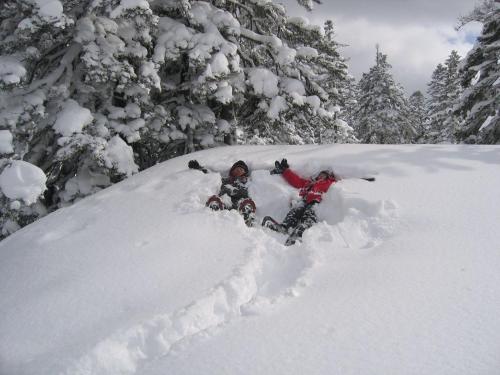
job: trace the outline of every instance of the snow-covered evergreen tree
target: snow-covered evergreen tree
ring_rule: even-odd
[[[415,142],[422,142],[424,136],[426,124],[426,115],[425,98],[421,91],[418,90],[411,95],[408,100],[409,107],[410,111],[410,115],[409,120],[411,122],[416,133]]]
[[[261,143],[307,143],[335,141],[345,142],[354,140],[351,129],[346,122],[336,118],[336,113],[342,105],[338,87],[344,85],[347,78],[347,66],[337,50],[339,45],[333,40],[333,33],[310,24],[304,18],[287,18],[282,8],[269,2],[250,2],[241,12],[238,18],[242,26],[243,41],[240,49],[251,88],[245,100],[245,105],[240,107],[237,116],[246,136],[242,142]],[[260,37],[257,31],[264,35]]]
[[[23,225],[36,216],[78,200],[157,162],[202,148],[233,142],[238,137],[245,142],[280,143],[316,143],[329,131],[336,142],[352,140],[350,128],[335,116],[342,108],[342,89],[347,73],[345,61],[337,52],[337,45],[328,32],[301,19],[288,19],[284,7],[267,1],[117,0],[28,0],[6,0],[0,9],[0,174],[20,161],[30,163],[46,175],[46,189],[38,189],[38,202],[16,198],[2,189],[0,199],[2,212],[10,212],[9,232],[19,224]],[[317,1],[301,0],[300,4],[309,9]],[[21,206],[39,207],[30,213]],[[21,210],[28,219],[21,219]]]
[[[314,8],[314,3],[319,4],[321,4],[321,1],[319,0],[298,0],[298,3],[304,7],[308,10],[310,11],[311,10]]]
[[[323,51],[323,58],[319,60],[320,65],[323,69],[316,73],[318,77],[317,81],[325,90],[328,95],[328,106],[335,114],[335,120],[332,127],[331,121],[323,121],[319,126],[322,138],[318,140],[321,143],[350,143],[357,142],[352,125],[352,114],[355,109],[356,103],[356,85],[354,77],[347,73],[347,64],[344,58],[340,54],[338,50],[342,45],[335,41],[335,35],[333,22],[329,20],[324,24],[325,34],[325,38],[322,42],[318,50]]]
[[[146,1],[127,2],[123,4],[118,1],[80,3],[76,1],[34,1],[30,2],[11,0],[1,11],[1,59],[11,62],[11,69],[6,72],[2,69],[3,92],[0,99],[0,128],[11,134],[13,152],[8,155],[9,160],[22,160],[38,166],[47,176],[47,187],[42,202],[51,209],[73,202],[137,171],[131,144],[140,139],[140,132],[154,112],[149,97],[153,89],[159,89],[159,81],[148,53],[153,39],[150,33],[155,26],[156,19]],[[10,161],[5,164],[10,168],[14,163]],[[12,63],[16,69],[11,75]]]
[[[460,98],[458,111],[464,118],[461,128],[460,138],[467,143],[475,143],[496,144],[500,143],[500,3],[496,1],[485,1],[468,16],[463,19],[462,24],[474,20],[482,22],[483,26],[482,32],[474,46],[465,58],[460,70],[463,76],[462,83],[465,89]]]
[[[428,85],[428,89],[427,114],[428,120],[425,131],[424,137],[425,143],[434,143],[434,140],[438,138],[441,125],[447,113],[447,103],[445,95],[446,67],[440,62],[436,67],[432,74],[431,80]]]
[[[356,121],[356,117],[355,116],[357,112],[358,106],[357,97],[358,99],[358,87],[355,78],[349,74],[346,83],[341,89],[342,95],[342,101],[343,105],[338,113],[337,118],[340,121],[344,122],[349,125],[349,129],[343,142],[350,143],[358,143],[359,141],[357,137],[354,129],[354,125]]]
[[[45,190],[45,178],[40,185],[40,175],[45,177],[44,173],[37,166],[20,160],[26,160],[38,165],[50,165],[51,161],[45,162],[45,155],[53,154],[58,145],[53,142],[52,128],[46,124],[51,110],[54,118],[59,100],[57,81],[67,79],[75,51],[75,47],[67,47],[71,40],[69,29],[74,28],[74,20],[65,14],[60,3],[49,4],[39,1],[17,1],[11,0],[3,3],[0,9],[0,181],[0,237],[7,235],[35,219],[45,211],[44,206],[39,199]],[[67,10],[76,12],[74,3],[70,3]],[[33,176],[37,177],[34,186],[30,182]],[[49,97],[55,99],[54,103],[48,104]],[[42,79],[36,78],[43,75]]]
[[[456,108],[458,105],[458,101],[462,91],[463,91],[461,83],[461,76],[459,70],[459,66],[461,59],[457,51],[453,50],[445,62],[447,70],[446,84],[445,85],[447,90],[446,94],[450,110],[448,115],[443,124],[443,127],[440,134],[440,139],[437,141],[444,142],[456,143],[457,136],[459,129],[461,118],[457,112],[456,114]]]
[[[429,97],[427,114],[429,119],[428,129],[425,136],[428,143],[438,143],[442,142],[455,143],[460,121],[459,117],[454,112],[454,108],[458,103],[458,99],[462,90],[461,88],[460,77],[458,68],[460,61],[460,57],[457,52],[453,50],[447,59],[444,64],[438,64],[432,76],[428,91]]]
[[[410,109],[401,86],[396,83],[389,70],[391,67],[387,61],[387,56],[381,53],[377,46],[376,63],[368,73],[364,73],[359,83],[359,90],[358,107],[356,115],[356,125],[357,135],[361,142],[366,143],[392,143],[396,144],[403,143],[410,143],[415,139],[416,133],[409,119]]]

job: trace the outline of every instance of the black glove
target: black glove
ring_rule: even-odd
[[[275,168],[269,172],[271,173],[269,174],[282,174],[284,171],[285,170],[289,168],[289,167],[288,163],[286,159],[282,159],[282,161],[281,162],[277,161],[275,161]]]
[[[195,169],[199,170],[202,169],[202,168],[198,161],[196,160],[190,160],[188,163],[188,167],[191,169]]]
[[[197,160],[191,160],[188,162],[188,166],[190,169],[194,169],[199,170],[206,174],[208,171],[205,167],[201,166]]]

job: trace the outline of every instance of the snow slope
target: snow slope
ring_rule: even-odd
[[[500,146],[443,146],[332,145],[328,146],[242,146],[213,149],[169,160],[42,219],[0,242],[0,375],[47,374],[233,374],[402,374],[463,374],[488,375],[500,373],[500,193]],[[250,191],[258,206],[258,218],[269,215],[282,219],[297,191],[266,171],[280,158],[287,157],[291,166],[306,176],[329,166],[346,178],[332,187],[317,210],[321,222],[306,232],[302,243],[284,248],[284,236],[259,227],[247,228],[236,212],[211,212],[203,206],[207,197],[219,190],[220,173],[205,174],[185,168],[192,157],[220,172],[241,158],[253,169]],[[375,174],[378,181],[371,183],[354,177]]]

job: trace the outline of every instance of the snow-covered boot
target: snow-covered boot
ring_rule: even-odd
[[[306,218],[306,220],[298,225],[290,234],[285,243],[285,246],[290,246],[296,243],[296,241],[301,241],[304,231],[309,228],[316,222],[315,217],[313,218]]]
[[[263,220],[261,225],[272,230],[283,234],[287,233],[287,228],[283,225],[277,222],[276,220],[269,216],[265,216]]]
[[[285,242],[285,246],[290,246],[295,244],[297,240],[299,240],[301,239],[300,235],[299,237],[295,231],[290,234]]]
[[[242,198],[238,203],[238,211],[242,214],[244,219],[247,226],[253,226],[253,225],[255,218],[256,206],[254,202],[251,198]]]
[[[224,205],[222,201],[219,196],[215,195],[213,195],[208,200],[207,199],[206,206],[215,211],[222,210],[224,209]]]

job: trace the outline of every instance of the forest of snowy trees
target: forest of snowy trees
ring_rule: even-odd
[[[406,143],[455,143],[500,144],[500,9],[497,1],[485,1],[460,21],[461,26],[473,20],[483,22],[482,33],[468,55],[461,58],[454,50],[434,71],[426,94],[419,91],[407,97],[391,73],[390,57],[376,47],[372,68],[357,82],[350,74],[331,20],[320,26],[299,17],[288,17],[284,7],[272,1],[251,0],[247,1],[225,0],[198,1],[186,0],[6,0],[0,8],[0,224],[0,239],[49,212],[65,206],[164,160],[205,148],[235,144]],[[306,9],[313,9],[313,0],[297,0]]]

